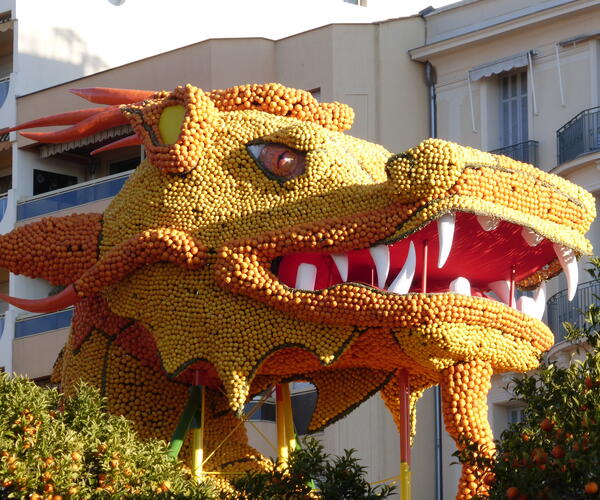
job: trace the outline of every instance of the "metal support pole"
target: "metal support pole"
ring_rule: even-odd
[[[515,292],[515,281],[516,269],[514,263],[511,267],[510,283],[509,294],[509,307],[515,307],[514,300],[515,300],[514,296]]]
[[[291,402],[291,395],[289,383],[281,384],[285,421],[285,431],[286,441],[288,448],[288,456],[291,451],[296,450],[297,444],[295,428],[293,420],[293,414]]]
[[[401,500],[411,500],[411,472],[410,468],[411,460],[410,437],[410,394],[409,379],[407,370],[401,369],[398,374],[400,389],[401,422],[400,443],[400,480]]]
[[[188,400],[175,430],[172,436],[168,450],[168,455],[173,458],[177,458],[183,444],[186,435],[192,424],[195,415],[200,406],[202,395],[197,386],[191,386]]]
[[[202,479],[202,467],[204,455],[204,446],[203,439],[205,424],[205,389],[201,386],[196,386],[197,391],[199,391],[199,407],[194,420],[195,425],[192,431],[192,470],[194,478],[200,482]]]
[[[286,427],[285,423],[286,419],[282,384],[278,384],[276,387],[276,422],[277,434],[278,456],[280,463],[283,464],[287,463],[289,452],[288,444],[286,438]]]

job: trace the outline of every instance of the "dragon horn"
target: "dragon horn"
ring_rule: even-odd
[[[124,147],[132,146],[141,145],[142,143],[141,139],[135,134],[134,134],[110,143],[104,146],[94,150],[90,152],[90,155],[95,155],[107,151]]]
[[[29,121],[8,129],[7,132],[40,127],[63,125],[73,125],[100,112],[104,111],[108,108],[102,107],[95,108],[91,108],[69,112],[48,116]]]
[[[52,143],[61,143],[79,139],[116,126],[128,124],[128,119],[121,113],[120,109],[114,107],[98,113],[87,118],[73,126],[68,128],[53,132],[29,132],[27,133],[21,132],[22,136],[39,142]]]
[[[126,104],[146,100],[156,93],[155,91],[111,88],[97,87],[92,88],[74,89],[70,89],[70,92],[91,102],[101,104],[107,104],[111,105]]]
[[[76,292],[75,288],[72,284],[57,294],[45,298],[37,299],[26,299],[9,296],[10,295],[0,294],[1,299],[17,307],[31,312],[42,313],[48,313],[57,311],[73,305],[81,299]]]

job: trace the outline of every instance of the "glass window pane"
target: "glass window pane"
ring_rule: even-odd
[[[517,95],[517,77],[516,75],[512,75],[510,78],[510,96],[512,97],[516,97]]]
[[[516,100],[510,100],[510,121],[511,127],[510,144],[514,144],[518,142],[519,132],[519,120],[518,105]]]

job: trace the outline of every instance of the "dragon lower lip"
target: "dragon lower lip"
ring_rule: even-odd
[[[541,288],[535,293],[535,298],[510,296],[511,276],[517,282],[528,277],[557,258],[557,253],[563,253],[563,268],[570,271],[570,288],[576,287],[576,279],[567,261],[576,262],[570,250],[553,244],[527,228],[507,222],[465,213],[457,213],[454,220],[429,224],[408,237],[389,245],[377,245],[371,248],[356,250],[342,254],[334,254],[310,252],[289,254],[275,260],[272,270],[281,282],[294,289],[319,290],[346,283],[361,283],[383,291],[401,294],[422,292],[423,274],[426,266],[428,293],[452,292],[467,295],[492,298],[488,294],[496,295],[499,300],[539,319],[544,314],[545,294]],[[424,247],[428,250],[427,266],[424,265]],[[441,260],[443,265],[437,268]]]

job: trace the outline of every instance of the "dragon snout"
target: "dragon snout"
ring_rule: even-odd
[[[436,139],[428,139],[417,146],[405,152],[391,156],[388,160],[386,166],[386,172],[388,176],[393,197],[402,203],[406,203],[418,200],[428,200],[443,196],[456,182],[460,176],[464,167],[464,160],[467,149],[445,141]]]

